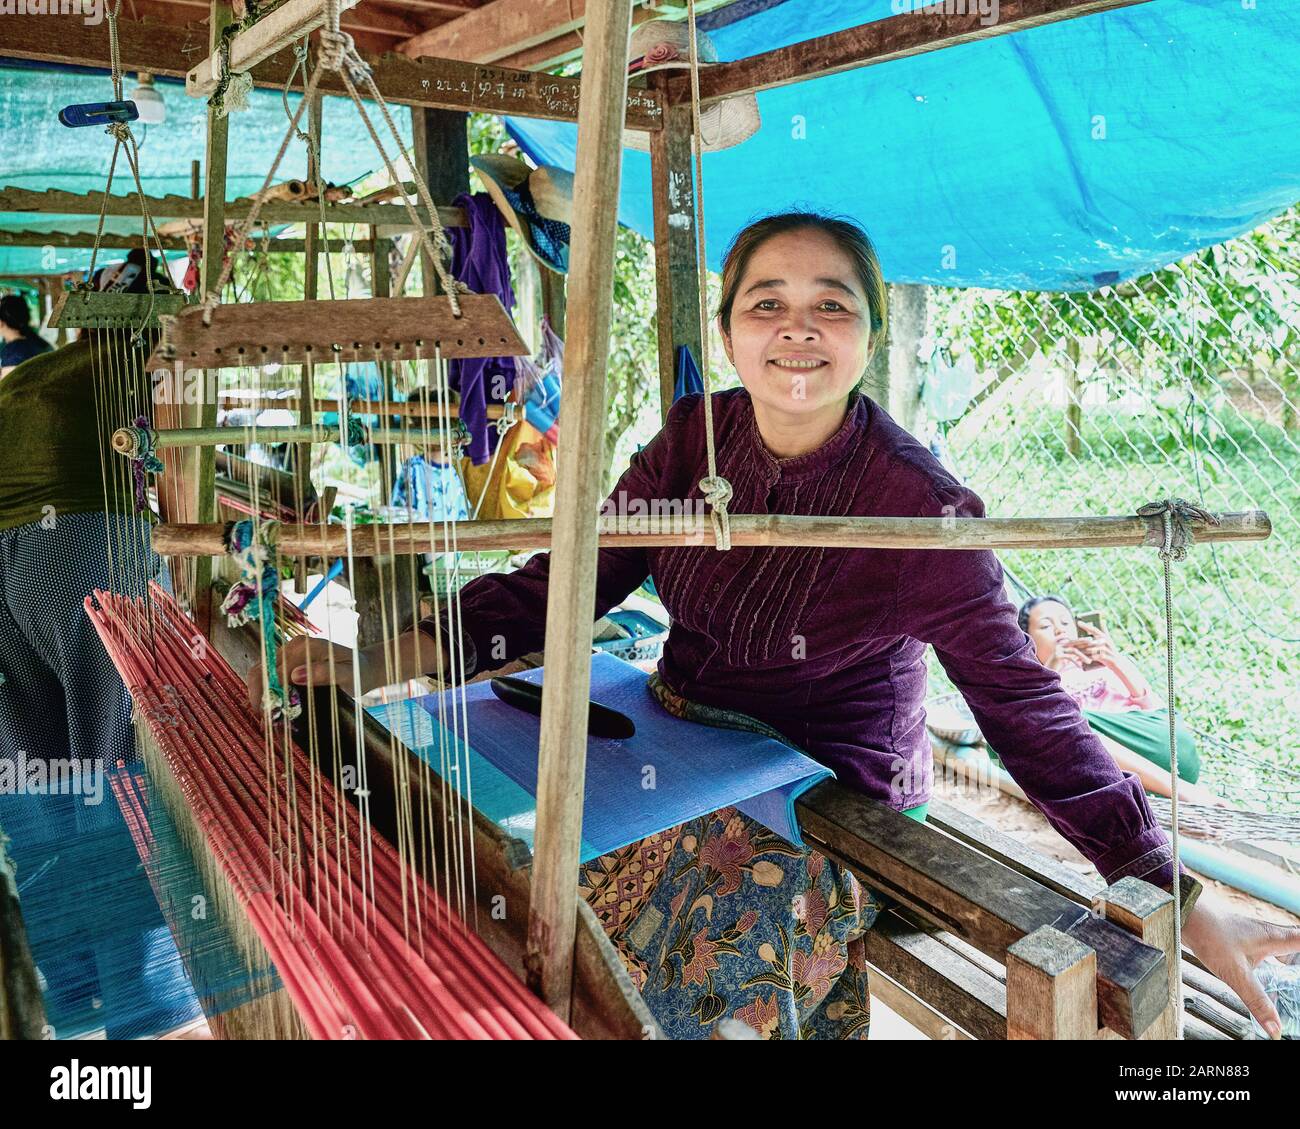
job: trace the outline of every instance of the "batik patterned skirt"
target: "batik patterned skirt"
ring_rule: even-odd
[[[885,900],[819,853],[797,847],[730,806],[649,837],[582,866],[579,890],[594,910],[650,1010],[668,1038],[708,1038],[719,1020],[728,1017],[747,1023],[765,1038],[866,1039],[869,1029],[870,1009],[863,933],[874,924]],[[706,724],[757,731],[784,741],[779,733],[749,716],[682,700],[652,674],[651,691],[674,715]]]

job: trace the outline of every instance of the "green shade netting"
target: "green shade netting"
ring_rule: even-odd
[[[114,146],[113,139],[99,127],[72,129],[58,123],[58,110],[69,104],[112,100],[112,84],[108,74],[30,66],[14,62],[0,65],[0,121],[5,137],[0,187],[36,190],[57,189],[81,194],[105,189]],[[204,160],[206,101],[188,97],[180,80],[155,79],[167,107],[164,123],[147,127],[132,123],[140,148],[141,181],[149,196],[191,195],[191,162]],[[257,89],[249,96],[249,110],[230,115],[226,199],[248,195],[260,189],[289,124],[280,90]],[[324,179],[340,184],[354,181],[384,165],[354,106],[345,98],[324,98],[322,160]],[[43,247],[0,247],[0,275],[52,274],[88,268],[90,250]],[[0,231],[94,232],[98,215],[53,215],[45,213],[0,213]],[[307,176],[306,145],[294,138],[276,174],[277,181]],[[113,194],[130,194],[134,189],[130,168],[123,153],[114,176]],[[107,217],[105,230],[139,235],[143,221],[137,217]],[[409,108],[393,105],[390,109],[406,146],[411,143]],[[376,108],[370,114],[391,158],[397,151]],[[126,96],[137,83],[134,72],[125,74],[123,88]],[[102,251],[100,262],[120,260],[122,251]],[[301,95],[289,95],[290,114],[296,109]]]

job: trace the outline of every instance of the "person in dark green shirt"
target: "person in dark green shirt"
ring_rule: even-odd
[[[84,611],[84,601],[96,588],[143,595],[149,580],[163,578],[162,562],[151,550],[149,514],[137,513],[131,465],[108,446],[112,431],[142,415],[152,418],[149,377],[145,370],[149,341],[132,344],[125,331],[84,331],[77,342],[26,361],[0,382],[0,687],[0,759],[61,760],[70,757],[99,768],[133,756],[130,697]],[[129,261],[99,272],[99,287],[141,292],[147,287],[142,264]]]

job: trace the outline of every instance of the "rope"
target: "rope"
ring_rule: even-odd
[[[142,237],[147,251],[148,236],[152,233],[159,255],[164,256],[161,239],[148,207],[139,169],[138,144],[127,122],[111,122],[104,131],[114,138],[115,144],[102,200],[93,244],[89,275],[92,280],[103,234],[108,200],[111,190],[119,152],[125,150],[132,173],[137,196],[140,203],[143,224]],[[117,0],[112,9],[107,12],[111,74],[115,101],[122,101],[122,70],[118,26],[121,0]],[[153,315],[155,291],[151,270],[146,262],[145,272],[146,286],[150,301],[142,325],[132,332],[132,345],[138,344],[144,327]]]
[[[1204,509],[1178,498],[1170,498],[1162,502],[1148,503],[1138,509],[1138,516],[1149,519],[1161,518],[1164,541],[1158,551],[1162,564],[1165,608],[1167,713],[1169,722],[1170,784],[1170,820],[1173,878],[1171,889],[1174,901],[1174,982],[1181,997],[1176,1002],[1177,1039],[1183,1039],[1183,1006],[1181,996],[1181,895],[1178,797],[1179,787],[1175,677],[1172,582],[1172,562],[1185,560],[1188,546],[1193,543],[1192,519],[1198,519],[1212,525],[1219,524],[1218,518]]]
[[[310,104],[317,90],[322,73],[327,69],[338,72],[394,184],[401,184],[395,168],[374,127],[356,85],[362,83],[378,106],[390,131],[400,147],[400,136],[383,97],[375,84],[369,67],[357,52],[352,37],[340,30],[338,0],[326,0],[326,26],[321,31],[322,54],[268,172],[261,191],[256,195],[234,242],[235,247],[242,246],[256,224],[262,204],[291,141],[302,134],[298,125],[305,107]],[[451,248],[422,175],[413,165],[412,177],[422,204],[427,209],[434,236],[433,242],[406,194],[401,196],[417,236],[422,242],[438,273],[455,317],[462,314],[457,294],[469,292],[467,285],[452,278],[444,260],[450,257]],[[204,325],[210,325],[212,312],[233,272],[234,258],[232,254],[225,261],[216,287],[205,296],[202,306]]]
[[[702,156],[703,147],[701,125],[695,0],[688,0],[688,18],[690,33],[690,62],[692,125],[697,196],[695,205],[697,214],[696,249],[697,277],[700,305],[701,374],[704,398],[707,475],[699,484],[709,505],[717,550],[731,549],[729,518],[727,506],[732,496],[732,486],[726,478],[718,474],[711,398],[710,357],[707,310],[707,277]]]

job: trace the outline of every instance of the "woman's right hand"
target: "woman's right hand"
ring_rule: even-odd
[[[316,686],[333,684],[351,691],[354,686],[354,661],[361,660],[360,683],[363,692],[371,688],[369,662],[364,651],[358,652],[323,639],[299,636],[278,650],[277,667],[281,683],[287,690],[292,686]],[[246,678],[250,704],[255,712],[261,713],[265,678],[263,664],[259,663],[252,667]]]

